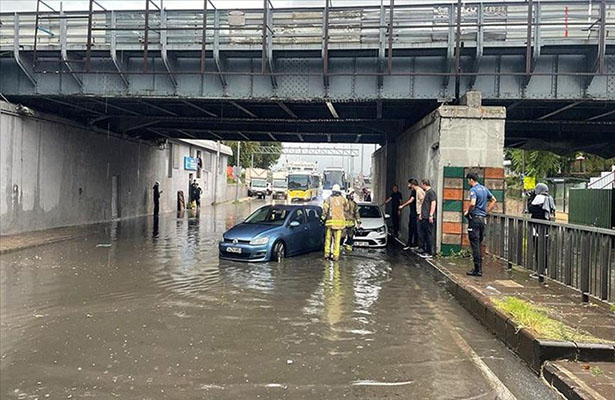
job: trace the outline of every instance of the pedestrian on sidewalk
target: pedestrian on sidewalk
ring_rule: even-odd
[[[418,182],[415,178],[408,179],[408,188],[410,191],[410,195],[408,201],[399,206],[400,212],[404,207],[409,206],[408,240],[404,250],[406,250],[417,247],[418,241],[418,224],[417,203],[418,205],[417,196],[417,189],[420,190],[422,196],[424,197],[424,192],[418,186]]]
[[[528,201],[528,210],[532,219],[549,221],[554,217],[556,210],[555,201],[549,193],[548,185],[542,183],[538,183],[535,188]],[[542,281],[547,269],[547,244],[549,236],[548,227],[544,225],[534,223],[532,227],[532,231],[536,268],[536,273],[532,274],[533,277],[537,277]],[[542,248],[544,253],[542,258],[544,270],[540,272],[539,257],[539,242],[543,243]]]
[[[437,196],[435,192],[431,187],[430,181],[427,179],[422,179],[421,184],[425,194],[419,217],[419,225],[420,239],[423,247],[421,252],[418,254],[423,258],[433,258],[433,238],[437,205]]]
[[[195,199],[197,209],[200,209],[200,200],[202,193],[202,189],[203,188],[199,187],[198,182],[195,182],[194,191],[194,201]]]
[[[474,173],[467,173],[466,178],[470,187],[470,202],[468,208],[464,213],[469,222],[467,231],[472,250],[474,267],[473,269],[467,272],[467,275],[474,276],[482,276],[482,250],[481,245],[484,238],[484,232],[486,224],[486,218],[496,204],[496,199],[489,190],[478,182],[478,175]]]
[[[396,239],[398,237],[400,222],[400,212],[399,208],[402,198],[402,196],[400,192],[397,184],[392,185],[392,192],[388,198],[385,201],[384,205],[391,203],[391,217],[393,228],[393,235]]]
[[[159,206],[160,196],[163,191],[159,190],[159,185],[161,184],[157,181],[156,181],[153,187],[153,191],[154,209],[154,216],[158,216],[159,214]]]

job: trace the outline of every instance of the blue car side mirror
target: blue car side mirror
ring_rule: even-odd
[[[292,227],[296,227],[300,226],[300,223],[297,221],[292,221],[289,226]]]

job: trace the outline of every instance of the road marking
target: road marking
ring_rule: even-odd
[[[516,400],[516,398],[510,391],[492,371],[480,357],[463,338],[460,334],[453,330],[452,326],[450,332],[453,339],[460,349],[466,354],[487,380],[489,384],[494,390],[500,400]]]
[[[353,386],[400,386],[409,385],[413,383],[414,383],[414,381],[410,381],[390,382],[381,382],[370,380],[360,380],[352,383]]]

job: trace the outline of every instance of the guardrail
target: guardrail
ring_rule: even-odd
[[[351,48],[376,49],[381,63],[379,75],[391,74],[393,49],[416,48],[440,44],[449,48],[448,59],[456,68],[443,74],[477,74],[477,70],[461,71],[461,45],[476,47],[476,58],[482,57],[484,47],[506,44],[526,49],[525,75],[531,75],[542,46],[546,44],[589,44],[597,46],[596,69],[573,72],[587,75],[606,74],[605,61],[606,38],[614,35],[615,23],[613,4],[604,0],[591,1],[569,0],[466,2],[448,2],[425,4],[396,4],[391,0],[386,5],[376,1],[361,6],[333,7],[323,0],[324,6],[274,8],[272,0],[264,0],[262,9],[216,9],[212,2],[205,2],[202,10],[172,10],[149,8],[150,0],[145,0],[146,10],[120,11],[95,10],[96,1],[90,0],[89,10],[78,12],[41,11],[34,13],[0,13],[0,47],[9,49],[17,45],[24,51],[32,51],[33,65],[54,60],[45,51],[54,50],[86,52],[86,58],[78,60],[70,59],[71,63],[84,62],[88,73],[93,51],[143,51],[143,73],[147,68],[147,51],[201,51],[201,74],[207,52],[213,50],[215,59],[219,48],[258,50],[262,53],[262,74],[267,74],[272,50],[301,49],[322,49],[323,67],[326,76],[329,49]]]
[[[489,215],[487,242],[487,252],[508,262],[509,269],[514,264],[535,272],[542,283],[547,278],[557,281],[580,291],[584,302],[588,302],[591,295],[611,303],[615,303],[615,230],[537,220],[529,218],[499,214]]]

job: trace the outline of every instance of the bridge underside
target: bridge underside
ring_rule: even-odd
[[[440,104],[435,100],[412,100],[345,102],[296,102],[151,98],[72,96],[8,96],[10,101],[38,110],[58,115],[103,130],[108,130],[141,139],[154,140],[172,137],[223,140],[354,143],[384,143],[392,140]],[[615,101],[569,100],[483,100],[484,105],[507,106],[506,146],[533,149],[545,149],[563,153],[582,150],[608,157],[615,155]]]
[[[265,0],[263,9],[236,11],[215,8],[199,10],[153,10],[0,14],[0,92],[13,102],[63,116],[97,128],[145,139],[177,137],[235,140],[367,143],[390,142],[441,103],[454,103],[468,90],[481,91],[484,105],[507,106],[506,145],[548,149],[564,153],[582,149],[606,156],[615,155],[615,49],[611,3],[572,0],[568,3],[510,2],[485,5],[481,2],[464,2],[464,6],[428,4],[377,5],[337,7],[275,8]]]

